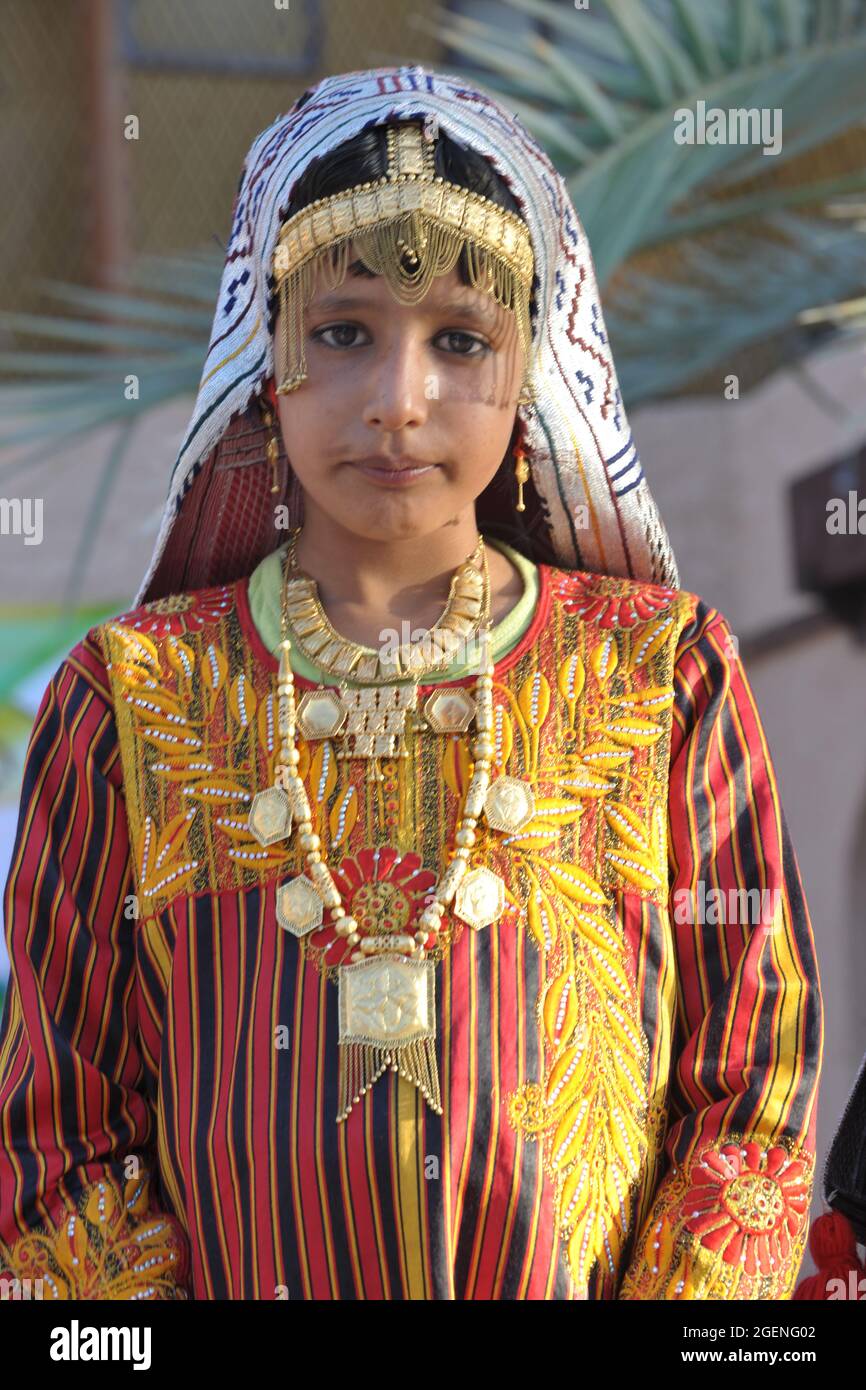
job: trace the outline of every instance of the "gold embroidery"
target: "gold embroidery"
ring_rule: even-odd
[[[188,1299],[183,1282],[189,1267],[185,1236],[176,1218],[148,1211],[150,1175],[146,1173],[121,1185],[108,1177],[85,1188],[76,1203],[56,1226],[50,1221],[26,1234],[10,1248],[0,1242],[0,1284],[4,1277],[41,1283],[40,1293],[43,1300],[95,1300]]]
[[[558,709],[545,674],[537,668],[523,681],[516,701],[503,689],[509,707],[501,724],[510,739],[513,721],[524,760],[523,774],[536,796],[536,815],[519,833],[502,840],[522,861],[529,885],[526,924],[544,960],[544,983],[537,1007],[546,1057],[543,1081],[526,1083],[509,1098],[509,1118],[520,1133],[543,1142],[545,1168],[555,1183],[557,1218],[575,1285],[585,1288],[596,1261],[607,1275],[615,1276],[633,1219],[635,1202],[648,1155],[648,1050],[619,928],[614,892],[624,889],[663,903],[668,889],[665,813],[674,642],[691,609],[684,597],[666,616],[603,634],[576,621],[568,622],[563,642],[569,653],[557,668]],[[544,854],[563,827],[576,827],[572,858]],[[541,783],[555,783],[566,798],[541,794]]]

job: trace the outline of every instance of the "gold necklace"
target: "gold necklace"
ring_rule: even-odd
[[[321,636],[329,649],[341,649],[332,666],[340,681],[338,688],[321,686],[302,695],[297,711],[298,727],[306,740],[334,739],[338,761],[357,757],[367,759],[367,781],[384,781],[380,760],[409,757],[405,741],[409,726],[418,721],[418,680],[431,669],[425,663],[425,646],[430,634],[413,651],[405,652],[397,667],[387,666],[369,649],[345,640],[334,630],[322,608],[315,581],[297,570],[294,552],[298,531],[294,533],[284,560],[281,619],[285,633],[290,626],[297,641],[297,626]],[[480,534],[475,549],[452,578],[448,605],[436,629],[448,623],[448,651],[456,651],[455,643],[466,642],[469,653],[480,632],[491,623],[491,597],[489,572],[483,538]],[[437,690],[426,699],[424,714],[431,728],[437,733],[466,732],[475,706],[471,696],[461,687]],[[251,821],[251,829],[263,846],[270,842],[271,820],[258,815],[259,827]],[[412,671],[411,683],[384,682],[384,670],[404,668]],[[344,668],[353,669],[356,678],[365,670],[369,680],[350,688],[347,677],[339,674]],[[292,586],[300,582],[306,586],[298,603],[292,601]],[[324,651],[316,639],[308,649],[320,662]],[[481,585],[480,611],[474,592],[479,574]],[[464,582],[474,591],[469,601],[464,598]],[[438,646],[433,667],[440,666]],[[480,554],[482,567],[476,568],[476,557]]]
[[[276,888],[276,914],[279,925],[299,939],[332,926],[350,961],[338,961],[339,1071],[338,1121],[345,1120],[355,1103],[387,1069],[394,1070],[418,1087],[433,1110],[442,1113],[436,1049],[435,964],[431,956],[436,949],[446,908],[476,931],[497,921],[505,909],[505,885],[500,876],[485,866],[468,867],[478,818],[485,812],[492,827],[512,829],[516,822],[511,815],[502,824],[503,806],[514,805],[520,788],[525,792],[519,819],[535,814],[531,788],[513,778],[500,778],[491,786],[494,666],[490,658],[490,622],[480,634],[482,655],[475,683],[474,706],[473,771],[458,819],[452,854],[412,932],[360,931],[357,919],[347,914],[329,866],[322,857],[320,837],[314,831],[309,797],[297,769],[301,757],[294,742],[297,716],[286,605],[282,603],[277,700],[280,743],[273,786],[257,794],[249,816],[252,829],[257,803],[266,804],[278,833],[268,842],[289,837],[294,822],[309,873],[299,874]],[[284,585],[290,574],[286,557]],[[325,908],[332,920],[323,922]]]
[[[445,607],[437,622],[416,641],[404,641],[383,652],[346,639],[333,628],[322,606],[316,581],[298,566],[296,544],[301,531],[300,526],[293,534],[288,546],[288,575],[284,590],[284,602],[296,645],[305,657],[327,674],[342,678],[351,678],[372,685],[386,684],[409,678],[419,679],[448,667],[461,645],[465,644],[488,622],[490,614],[490,586],[484,537],[479,533],[475,549],[453,574]]]

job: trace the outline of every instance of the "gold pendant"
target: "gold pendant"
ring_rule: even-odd
[[[505,910],[505,884],[500,876],[484,866],[480,866],[471,870],[463,877],[457,890],[454,902],[454,914],[477,931],[496,921]]]
[[[280,785],[275,785],[257,793],[253,799],[248,818],[248,826],[251,834],[263,848],[290,836],[293,816],[290,799],[284,787]]]
[[[324,904],[312,881],[302,874],[279,886],[276,891],[276,914],[279,925],[296,937],[303,937],[319,927],[323,921]]]
[[[339,693],[334,689],[306,692],[299,703],[297,719],[300,730],[306,739],[322,739],[340,736],[342,746],[336,755],[341,759],[352,757],[370,759],[408,757],[405,741],[407,716],[417,708],[418,684],[400,684],[344,689]]]
[[[532,819],[535,814],[535,798],[530,784],[522,779],[509,776],[502,776],[492,783],[487,792],[484,804],[484,811],[488,824],[492,829],[512,834],[519,833]]]
[[[466,732],[476,711],[475,701],[469,692],[461,687],[446,687],[429,695],[424,706],[424,712],[431,727],[437,733]]]
[[[373,958],[340,968],[338,979],[339,1051],[339,1100],[338,1121],[344,1121],[354,1105],[387,1069],[395,1071],[418,1087],[433,1110],[440,1115],[442,1111],[436,1051],[435,967],[431,959],[415,959]]]

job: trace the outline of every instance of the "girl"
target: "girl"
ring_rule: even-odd
[[[628,429],[585,237],[560,175],[520,123],[487,94],[417,66],[328,77],[253,142],[243,170],[207,360],[149,571],[132,611],[89,632],[51,680],[32,734],[5,908],[12,973],[0,1044],[0,1257],[9,1275],[42,1277],[46,1298],[788,1299],[805,1245],[813,1170],[823,1014],[812,932],[758,714],[725,618],[683,589]]]

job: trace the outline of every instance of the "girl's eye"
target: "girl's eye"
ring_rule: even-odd
[[[489,350],[487,344],[481,339],[472,334],[459,330],[449,330],[439,336],[444,338],[461,340],[468,345],[470,350],[464,350],[458,346],[455,350],[455,355],[472,356],[480,356]],[[473,345],[476,350],[472,351]]]
[[[347,348],[363,345],[352,336],[365,331],[353,324],[344,322],[318,328],[311,333],[311,337],[323,341],[328,347]],[[451,346],[445,349],[452,355],[469,357],[482,355],[490,350],[485,342],[471,333],[459,330],[446,330],[436,336],[438,340],[444,339],[449,340]],[[330,340],[326,335],[337,335]]]
[[[349,335],[354,334],[360,331],[357,326],[349,323],[340,323],[321,328],[313,332],[311,336],[326,342],[326,346],[349,347],[354,345],[351,340],[347,341],[344,337],[335,342],[328,342],[325,337],[326,334]]]

